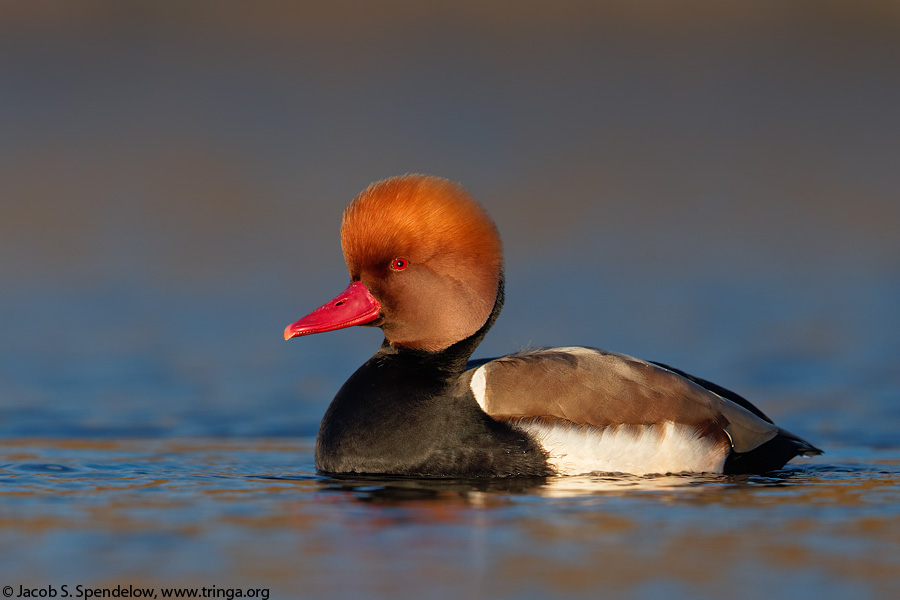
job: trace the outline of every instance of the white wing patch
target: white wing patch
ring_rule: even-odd
[[[481,409],[486,411],[486,384],[485,367],[484,365],[475,369],[470,383],[470,387],[476,400],[481,408]]]
[[[549,462],[559,475],[617,472],[637,475],[691,472],[721,473],[729,450],[711,437],[698,437],[696,429],[691,426],[669,422],[654,425],[609,427],[602,429],[574,424],[524,420],[515,425],[536,439],[548,454]]]

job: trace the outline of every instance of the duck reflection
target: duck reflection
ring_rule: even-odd
[[[455,479],[370,475],[333,475],[321,478],[318,483],[323,492],[343,494],[365,503],[392,505],[432,501],[463,505],[506,505],[523,495],[550,498],[574,498],[616,496],[638,493],[675,493],[684,498],[700,494],[707,494],[750,487],[781,487],[796,474],[794,470],[785,470],[766,476],[746,475],[694,474],[676,474],[637,476],[617,473],[598,473],[578,476],[487,478]]]

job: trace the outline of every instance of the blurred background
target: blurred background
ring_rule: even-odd
[[[312,436],[336,388],[379,346],[380,331],[360,328],[284,343],[282,328],[341,291],[347,280],[337,233],[343,207],[371,181],[411,171],[444,176],[464,184],[492,213],[505,240],[509,301],[478,355],[506,353],[527,346],[585,344],[667,362],[745,393],[789,428],[819,444],[893,445],[900,425],[897,312],[900,302],[900,6],[892,2],[457,2],[441,4],[413,2],[34,2],[0,3],[0,436]]]

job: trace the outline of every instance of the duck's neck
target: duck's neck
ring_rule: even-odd
[[[395,356],[415,363],[426,369],[430,367],[448,373],[461,373],[465,370],[467,361],[495,322],[501,312],[505,297],[504,291],[505,283],[502,270],[499,277],[497,294],[493,308],[488,318],[482,327],[472,335],[442,350],[436,351],[429,351],[413,349],[391,345],[386,339],[374,358],[381,357]]]

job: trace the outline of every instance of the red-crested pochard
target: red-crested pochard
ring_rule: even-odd
[[[374,183],[353,200],[342,216],[341,245],[352,283],[339,296],[284,329],[284,339],[359,325],[382,327],[385,338],[379,350],[349,378],[332,401],[320,425],[315,450],[315,468],[324,473],[360,473],[450,477],[540,476],[608,472],[639,474],[695,472],[728,473],[762,473],[778,469],[795,456],[821,454],[819,449],[782,429],[746,399],[721,387],[668,366],[588,347],[566,347],[529,350],[494,359],[466,362],[499,315],[504,297],[503,259],[499,233],[485,210],[459,185],[433,176],[407,175]]]

